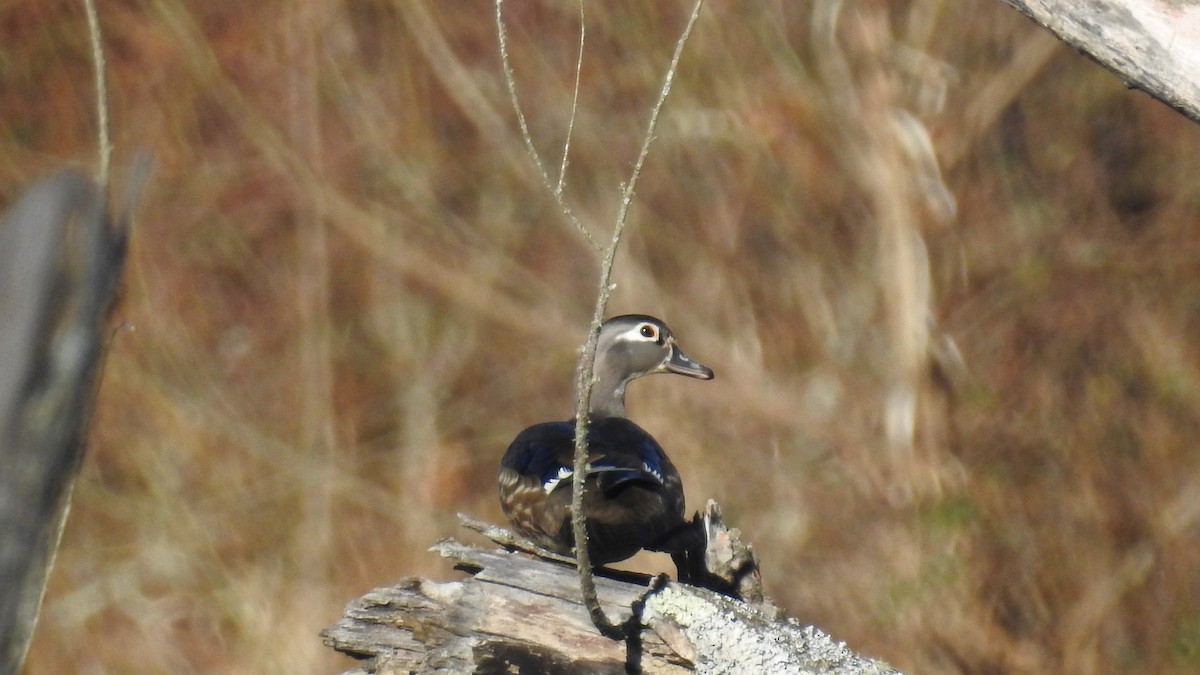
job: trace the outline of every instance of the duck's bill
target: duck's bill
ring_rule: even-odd
[[[680,349],[672,343],[671,355],[665,364],[665,368],[667,372],[693,377],[706,380],[713,379],[714,373],[711,369],[688,356]]]

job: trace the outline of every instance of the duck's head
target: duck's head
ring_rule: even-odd
[[[601,327],[597,345],[595,368],[597,380],[593,388],[591,414],[599,416],[624,416],[624,399],[625,387],[632,379],[656,373],[673,373],[705,380],[715,377],[712,370],[688,356],[676,343],[675,337],[668,326],[657,318],[645,315],[623,315],[608,319]]]

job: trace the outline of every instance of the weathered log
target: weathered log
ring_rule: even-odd
[[[780,617],[768,600],[754,605],[707,590],[643,575],[598,570],[598,597],[611,614],[619,608],[635,613],[645,629],[623,644],[599,635],[580,599],[578,574],[572,565],[524,552],[483,549],[446,538],[431,549],[454,562],[456,568],[470,573],[464,580],[446,582],[410,577],[390,587],[376,589],[348,605],[342,621],[321,633],[327,645],[363,661],[351,674],[420,672],[483,673],[505,672],[532,673],[805,673],[872,674],[896,673],[888,665],[856,654],[817,629]]]
[[[1200,122],[1200,5],[1176,0],[1004,0],[1067,43],[1117,74],[1131,87],[1138,88],[1166,103],[1194,121]]]

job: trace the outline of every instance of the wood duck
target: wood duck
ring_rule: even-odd
[[[665,551],[672,534],[684,526],[685,505],[682,484],[677,471],[653,436],[625,417],[624,395],[628,382],[653,373],[673,373],[706,380],[714,378],[713,371],[685,354],[677,345],[669,328],[660,320],[646,315],[625,315],[609,319],[601,326],[597,346],[588,436],[589,453],[584,502],[591,559],[595,565],[624,560],[643,548]],[[570,520],[575,424],[573,420],[542,423],[525,429],[511,443],[500,464],[499,489],[502,508],[516,531],[543,547],[569,556],[573,549],[573,535]]]

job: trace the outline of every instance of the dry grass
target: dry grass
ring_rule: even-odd
[[[995,0],[848,3],[835,36],[821,26],[826,3],[710,3],[694,34],[642,181],[618,267],[613,312],[643,311],[667,318],[689,351],[718,371],[712,384],[657,377],[632,388],[630,408],[680,465],[693,505],[715,496],[761,551],[770,592],[796,616],[910,672],[1193,672],[1200,667],[1200,349],[1200,242],[1193,223],[1200,208],[1200,130],[1034,30]],[[131,0],[99,3],[110,54],[116,185],[137,149],[151,148],[158,164],[139,211],[126,282],[87,459],[28,672],[332,672],[350,665],[316,638],[353,595],[410,574],[453,575],[424,548],[453,531],[456,510],[500,521],[493,480],[506,441],[527,423],[569,415],[572,363],[592,306],[596,256],[540,187],[516,132],[498,64],[491,2],[219,3]],[[0,203],[55,166],[96,156],[87,24],[78,1],[16,0],[0,7]],[[688,3],[590,3],[588,42],[566,197],[602,239]],[[506,2],[512,57],[535,138],[548,158],[565,133],[577,45],[575,3]],[[954,218],[895,124],[894,107],[912,109],[929,129],[958,209]],[[960,348],[967,372],[940,372],[928,358],[950,336]]]

